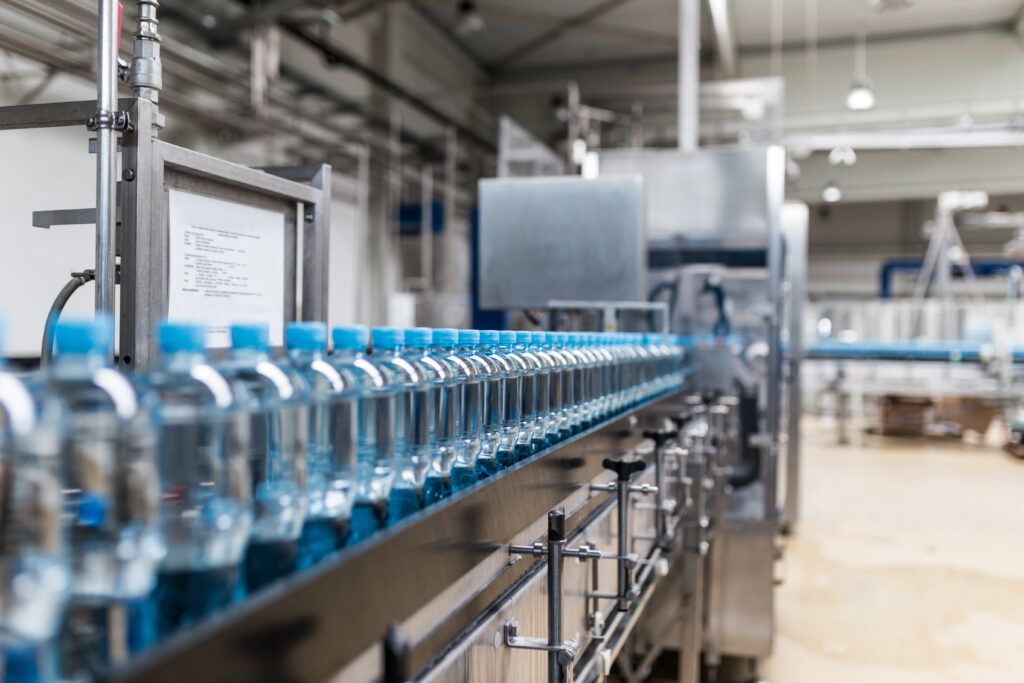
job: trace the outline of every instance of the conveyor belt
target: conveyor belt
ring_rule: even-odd
[[[843,342],[836,340],[823,340],[815,343],[807,348],[805,356],[808,359],[923,361],[973,363],[984,362],[997,356],[1000,352],[993,344],[959,341],[882,341],[868,340],[853,342]],[[1024,362],[1024,348],[1014,347],[1011,351],[1012,361],[1016,363]]]

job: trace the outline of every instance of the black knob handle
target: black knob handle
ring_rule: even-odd
[[[643,471],[646,467],[646,463],[641,460],[634,460],[630,461],[624,460],[615,460],[607,458],[603,460],[603,467],[616,473],[617,477],[620,482],[629,481],[633,474]]]
[[[565,515],[564,508],[560,507],[549,512],[548,517],[548,540],[558,542],[565,540]]]
[[[405,683],[411,679],[411,672],[410,659],[411,647],[408,639],[401,631],[396,623],[392,622],[388,627],[383,649],[383,683]]]
[[[657,446],[659,447],[663,446],[666,442],[678,435],[678,430],[654,429],[643,430],[643,437],[654,440]]]

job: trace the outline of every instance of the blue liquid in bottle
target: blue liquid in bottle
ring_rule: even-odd
[[[431,389],[425,370],[420,363],[404,355],[405,331],[391,327],[379,327],[372,330],[373,353],[370,358],[373,363],[394,378],[395,394],[394,468],[395,476],[388,503],[388,525],[394,525],[424,507],[424,485],[432,463],[432,447],[434,422]]]
[[[56,325],[57,354],[46,376],[51,387],[64,399],[70,411],[70,441],[62,468],[63,513],[70,524],[70,547],[72,571],[72,597],[61,638],[62,676],[92,675],[93,670],[126,661],[129,653],[140,650],[154,639],[151,621],[142,607],[153,589],[164,546],[158,523],[159,484],[156,458],[157,438],[154,395],[142,392],[127,377],[110,366],[113,355],[113,321],[108,315],[97,314],[95,320],[63,318]]]
[[[458,403],[458,382],[454,369],[446,359],[442,349],[453,349],[457,338],[457,330],[451,329],[432,330],[428,328],[414,328],[406,331],[405,338],[407,356],[411,362],[418,363],[423,367],[430,386],[430,390],[434,423],[432,432],[431,463],[424,486],[424,502],[428,505],[439,501],[451,494],[452,488],[451,476],[460,448],[459,431],[460,409]],[[443,347],[435,348],[434,338]]]
[[[240,566],[251,531],[252,521],[249,463],[246,457],[248,430],[241,407],[245,389],[238,383],[232,384],[208,363],[205,344],[206,328],[201,324],[162,323],[157,331],[160,354],[158,369],[150,376],[150,386],[159,399],[161,433],[159,456],[161,491],[161,525],[167,548],[149,605],[159,638],[200,620],[234,601],[241,593]]]
[[[65,544],[65,527],[61,518],[60,501],[62,485],[60,477],[61,457],[67,445],[68,417],[63,405],[54,393],[36,380],[26,384],[7,371],[0,360],[0,468],[4,473],[4,494],[0,499],[0,516],[4,530],[0,567],[0,658],[5,680],[21,683],[47,683],[58,680],[58,665],[55,641],[70,592],[71,576]]]
[[[288,349],[288,363],[294,373],[301,377],[308,389],[308,476],[306,490],[309,504],[298,546],[298,569],[305,569],[321,561],[346,545],[356,487],[358,408],[354,377],[347,371],[328,363],[326,355],[327,326],[319,322],[290,323],[285,330]]]
[[[307,460],[308,406],[307,389],[302,379],[270,358],[269,329],[264,323],[231,326],[232,355],[220,370],[225,376],[244,385],[251,399],[245,408],[249,429],[248,458],[252,475],[254,518],[251,539],[244,560],[245,587],[248,592],[254,592],[295,571],[299,562],[298,541],[307,513]]]
[[[353,379],[357,406],[357,489],[350,522],[348,544],[351,545],[369,537],[386,526],[388,519],[388,502],[395,476],[394,453],[395,411],[396,394],[394,376],[384,367],[373,364],[365,353],[369,338],[368,327],[357,325],[335,328],[332,333],[334,352],[330,359],[330,363]]]

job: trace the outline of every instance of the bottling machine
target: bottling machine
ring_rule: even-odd
[[[725,679],[736,661],[752,676],[758,660],[771,652],[777,536],[796,523],[798,372],[806,207],[783,205],[784,153],[776,147],[722,151],[606,153],[597,179],[562,177],[482,181],[480,190],[479,305],[500,310],[534,309],[551,327],[597,323],[601,328],[689,335],[688,378],[681,392],[651,399],[538,453],[178,634],[99,677],[129,683],[241,681],[600,681],[612,675],[637,682],[669,658],[680,682]],[[184,302],[175,240],[210,216],[228,225],[258,210],[274,240],[272,322],[325,317],[330,167],[250,169],[160,141],[158,3],[141,1],[134,63],[117,68],[114,3],[101,2],[99,101],[0,109],[0,128],[86,124],[97,131],[97,208],[36,214],[36,224],[97,223],[97,309],[112,311],[116,280],[120,285],[120,363],[144,368],[153,357],[152,323]],[[134,86],[133,97],[116,101],[113,78],[119,73]],[[119,137],[121,180],[115,177]]]

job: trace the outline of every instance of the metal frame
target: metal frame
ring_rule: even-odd
[[[270,203],[286,211],[288,233],[286,237],[286,319],[325,320],[328,308],[329,215],[331,167],[327,164],[259,169],[239,165],[167,143],[153,136],[161,116],[155,103],[145,98],[122,98],[117,105],[127,114],[132,126],[121,133],[122,180],[116,185],[121,208],[121,228],[117,239],[120,258],[120,359],[125,366],[145,368],[155,359],[154,325],[167,312],[167,188],[176,187],[255,205]],[[0,130],[46,127],[84,125],[96,112],[95,102],[83,101],[0,108]],[[65,212],[35,212],[33,222],[51,224],[77,222],[97,215],[95,208]],[[302,263],[302,285],[296,281],[300,242]]]

